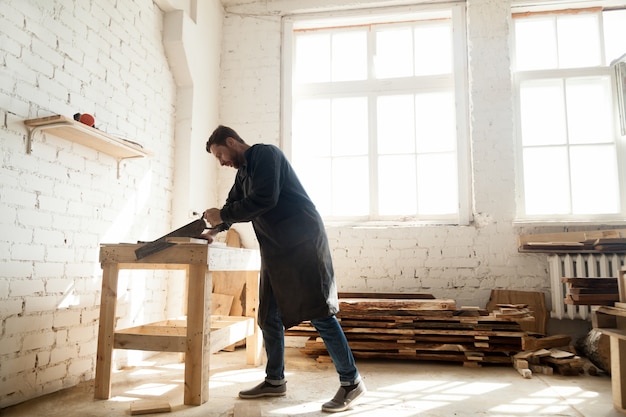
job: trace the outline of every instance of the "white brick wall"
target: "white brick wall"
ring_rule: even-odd
[[[99,243],[153,239],[172,229],[170,224],[176,89],[162,45],[162,13],[150,0],[120,1],[108,0],[48,0],[3,0],[0,9],[0,146],[0,367],[0,408],[90,379],[94,377],[102,271],[98,263]],[[24,119],[60,114],[70,117],[77,112],[94,114],[98,129],[144,144],[155,156],[121,163],[119,179],[115,158],[48,134],[35,134],[31,154],[26,153]],[[180,303],[169,302],[165,290],[169,274],[135,271],[133,283],[120,299],[120,311],[133,312],[132,318],[120,316],[120,321],[147,322],[167,318],[166,306],[179,307]]]

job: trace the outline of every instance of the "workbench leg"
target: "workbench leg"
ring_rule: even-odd
[[[610,336],[611,373],[612,393],[614,408],[622,412],[626,412],[626,340],[614,336]]]
[[[254,334],[246,338],[246,362],[250,365],[259,365],[261,361],[262,350],[263,346],[262,335],[258,325],[257,319],[259,298],[259,275],[258,271],[248,271],[246,274],[246,292],[245,296],[246,304],[244,315],[254,319]]]
[[[102,264],[103,272],[99,322],[97,353],[95,376],[95,381],[94,398],[99,399],[108,399],[111,395],[111,384],[112,358],[114,341],[115,321],[117,294],[118,275],[119,271],[118,264]]]
[[[211,293],[212,289],[211,276],[206,265],[191,264],[188,268],[187,323],[187,345],[185,357],[185,372],[184,405],[200,405],[208,401],[208,391],[210,364],[210,325]]]

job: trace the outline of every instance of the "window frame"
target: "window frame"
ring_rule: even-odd
[[[513,89],[513,102],[515,118],[516,176],[516,223],[536,223],[550,224],[554,223],[591,224],[622,224],[626,218],[626,137],[621,136],[618,117],[616,79],[612,65],[605,65],[604,40],[601,46],[601,65],[593,67],[562,68],[534,70],[516,70],[516,34],[513,23],[511,33],[511,54]],[[617,163],[620,212],[613,214],[541,214],[531,215],[526,213],[523,150],[521,126],[521,102],[520,86],[524,81],[555,80],[566,81],[573,78],[594,77],[609,76],[611,88],[612,128],[616,152]],[[600,16],[601,23],[603,10],[596,2],[585,7],[567,8],[518,8],[512,7],[512,21],[517,13],[544,15],[552,15],[581,12],[594,9]],[[568,150],[577,145],[565,144]],[[603,39],[602,26],[598,28]]]
[[[452,21],[453,65],[451,76],[454,86],[455,106],[457,122],[456,152],[458,195],[459,208],[455,215],[435,218],[425,217],[418,218],[411,216],[375,217],[355,217],[347,219],[325,218],[326,223],[333,223],[403,225],[421,224],[442,225],[468,225],[472,220],[472,192],[469,132],[469,82],[467,56],[466,23],[466,4],[456,4],[392,7],[368,10],[284,16],[282,21],[283,41],[281,67],[281,147],[290,160],[292,156],[292,94],[295,44],[293,32],[295,27],[314,26],[320,22],[331,22],[340,19],[350,19],[355,25],[368,23],[387,23],[392,16],[403,16],[402,21],[412,14],[423,16],[429,13],[435,14],[448,12]],[[370,183],[371,200],[377,199],[377,190]],[[387,78],[374,81],[382,87],[390,82]],[[406,89],[397,92],[410,92]]]

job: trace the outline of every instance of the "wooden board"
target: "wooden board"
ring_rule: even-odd
[[[211,315],[229,315],[232,307],[234,296],[226,294],[221,294],[213,292],[211,296]]]
[[[491,291],[490,299],[487,304],[487,310],[492,311],[496,309],[499,304],[527,304],[532,313],[533,317],[535,318],[534,322],[525,322],[521,325],[524,330],[537,333],[546,334],[549,315],[546,307],[545,298],[545,294],[540,292],[509,290],[495,289]]]
[[[143,400],[139,401],[135,401],[130,404],[130,415],[139,415],[157,413],[171,412],[171,407],[169,403],[164,401],[150,400]]]

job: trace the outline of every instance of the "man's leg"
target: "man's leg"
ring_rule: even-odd
[[[349,408],[350,404],[365,393],[366,389],[364,384],[361,380],[353,355],[341,326],[335,316],[332,315],[323,319],[310,320],[322,338],[338,373],[341,386],[333,399],[322,406],[322,411],[335,412],[343,411]]]
[[[269,309],[267,318],[265,319],[261,328],[267,357],[265,381],[251,389],[242,391],[238,394],[240,398],[257,398],[267,396],[284,396],[286,392],[286,381],[284,377],[284,327],[281,319],[279,310],[273,295],[272,294],[269,303]]]

